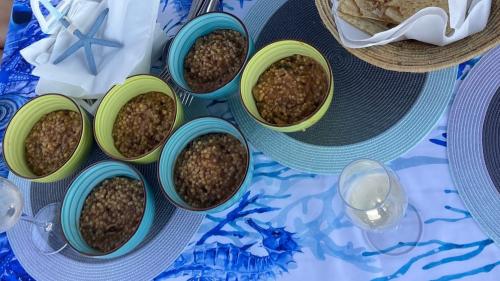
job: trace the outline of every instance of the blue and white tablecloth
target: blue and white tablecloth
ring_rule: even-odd
[[[398,174],[407,190],[411,203],[419,210],[424,222],[424,233],[421,241],[395,245],[386,251],[416,245],[415,249],[402,256],[393,257],[372,252],[367,246],[359,229],[351,225],[343,213],[336,188],[337,176],[322,176],[295,171],[281,165],[257,151],[253,152],[256,159],[253,185],[238,205],[223,213],[207,217],[198,233],[175,263],[156,279],[161,280],[385,280],[500,280],[500,249],[483,234],[463,205],[451,180],[446,152],[447,139],[446,130],[447,121],[445,115],[432,132],[414,149],[389,164]],[[2,138],[9,120],[18,108],[32,97],[37,79],[30,75],[31,67],[19,56],[19,51],[44,36],[33,19],[25,24],[11,24],[0,72],[0,134]],[[158,19],[167,33],[175,33],[186,17],[191,0],[162,0]],[[4,234],[0,234],[0,280],[32,280],[16,259]],[[273,1],[269,0],[227,0],[222,2],[224,10],[243,17],[255,1]],[[231,119],[226,103],[212,102],[209,109],[215,114]],[[460,66],[457,85],[477,60],[473,60]],[[15,6],[28,8],[29,0],[15,0]],[[6,177],[8,172],[4,162],[0,160],[0,175]]]

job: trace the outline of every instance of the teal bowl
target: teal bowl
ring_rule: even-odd
[[[243,22],[236,17],[230,14],[222,12],[211,12],[197,17],[185,24],[178,33],[172,42],[168,53],[167,66],[174,81],[179,87],[188,92],[195,97],[202,99],[225,99],[234,93],[238,92],[241,74],[245,64],[254,52],[254,44]],[[184,78],[184,60],[193,45],[198,38],[220,29],[229,29],[234,30],[242,34],[247,40],[247,52],[246,57],[235,77],[230,81],[216,90],[208,93],[201,93],[193,92],[187,84]]]
[[[163,149],[159,163],[159,178],[166,197],[175,205],[180,208],[194,212],[205,213],[216,213],[225,210],[240,200],[250,185],[252,180],[253,172],[253,162],[252,155],[247,142],[242,133],[234,126],[230,123],[222,119],[213,117],[204,117],[192,121],[179,128],[169,139]],[[174,180],[174,169],[177,158],[186,146],[193,140],[198,137],[210,133],[226,133],[235,137],[245,146],[247,153],[246,173],[241,183],[230,196],[217,205],[204,209],[194,208],[186,203],[179,195],[175,189]]]
[[[120,162],[110,161],[103,161],[95,164],[82,171],[74,180],[71,184],[65,196],[61,209],[61,223],[64,236],[69,245],[75,250],[82,255],[95,258],[106,259],[116,258],[124,255],[135,249],[145,238],[149,232],[152,226],[155,212],[155,206],[153,192],[151,188],[139,172],[129,165]],[[124,245],[110,252],[104,253],[90,247],[83,238],[79,230],[79,224],[81,212],[86,199],[93,189],[106,179],[121,176],[142,180],[145,190],[146,197],[143,217],[134,233]]]

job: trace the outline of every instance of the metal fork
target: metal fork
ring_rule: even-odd
[[[173,85],[174,89],[179,95],[182,104],[189,106],[193,100],[193,96],[178,86],[173,80],[169,71],[167,63],[168,61],[168,51],[174,37],[171,37],[166,43],[164,49],[164,60],[165,64],[164,69],[160,74],[160,78],[168,82]],[[219,5],[220,0],[194,0],[191,6],[188,16],[187,20],[189,21],[194,18],[198,16],[212,11],[216,11]]]

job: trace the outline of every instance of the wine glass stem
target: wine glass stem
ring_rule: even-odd
[[[50,222],[42,222],[37,220],[33,217],[23,213],[20,219],[24,221],[29,222],[36,225],[41,228],[45,230],[44,231],[48,232],[52,230],[52,223]]]

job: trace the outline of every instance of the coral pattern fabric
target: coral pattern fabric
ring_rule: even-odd
[[[371,251],[364,240],[361,231],[350,223],[343,213],[337,191],[337,176],[323,176],[295,171],[281,165],[258,151],[253,151],[256,160],[253,184],[239,203],[223,213],[207,216],[199,231],[180,257],[156,279],[161,280],[391,280],[497,280],[500,275],[500,249],[483,234],[464,206],[451,180],[446,152],[447,141],[446,128],[447,123],[445,115],[432,132],[414,149],[388,165],[398,174],[409,195],[410,201],[419,211],[424,223],[424,232],[421,242],[408,241],[386,250],[389,252],[401,247],[416,246],[414,250],[396,258]],[[2,138],[9,120],[19,107],[33,97],[37,79],[30,74],[32,67],[21,58],[19,51],[44,36],[35,20],[25,16],[23,21],[10,25],[3,61],[0,70],[0,138]],[[191,4],[190,0],[162,0],[158,20],[166,33],[174,34],[185,20]],[[34,280],[20,265],[10,247],[5,234],[0,234],[0,280]],[[242,18],[255,2],[264,0],[224,0],[223,9]],[[213,101],[208,108],[213,114],[232,120],[231,114],[224,102]],[[478,59],[461,64],[457,78],[457,85]],[[15,0],[14,5],[18,11],[29,11],[29,0]],[[9,173],[2,159],[0,165],[0,175],[6,178]]]

